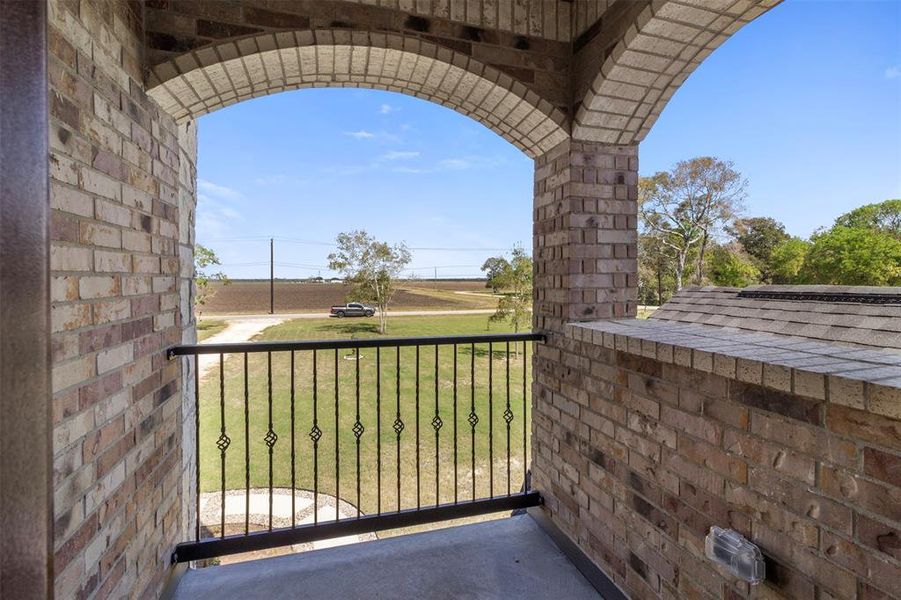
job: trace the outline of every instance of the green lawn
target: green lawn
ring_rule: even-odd
[[[219,333],[225,329],[227,325],[226,321],[216,320],[202,320],[197,322],[196,328],[197,332],[198,342],[205,340],[210,337]]]
[[[505,344],[495,344],[490,358],[487,345],[457,347],[456,418],[454,396],[454,347],[440,346],[437,364],[437,387],[435,346],[419,349],[419,411],[416,419],[416,348],[400,349],[400,418],[404,425],[399,444],[393,427],[398,411],[398,354],[395,348],[360,350],[360,361],[352,360],[353,351],[317,351],[316,356],[315,422],[323,434],[318,444],[318,490],[332,495],[340,483],[340,497],[357,505],[357,482],[359,477],[361,509],[368,514],[378,509],[379,445],[381,450],[381,510],[397,510],[399,480],[401,508],[416,507],[417,501],[424,506],[436,503],[436,478],[440,503],[454,501],[455,486],[459,500],[472,499],[474,471],[476,497],[488,497],[490,479],[493,474],[495,494],[507,493],[507,425],[503,417],[507,404],[506,371],[510,372],[510,490],[520,489],[524,474],[524,423],[528,434],[531,373],[520,344],[518,355],[511,346],[508,364]],[[291,432],[293,428],[296,453],[293,467],[297,488],[313,489],[313,443],[309,435],[314,423],[313,352],[294,353],[294,411],[292,427],[291,392],[291,353],[272,353],[271,422],[278,439],[272,450],[272,482],[275,487],[291,487]],[[201,383],[201,428],[200,451],[202,492],[221,489],[223,469],[216,443],[221,431],[223,412],[226,434],[230,439],[224,466],[226,490],[245,487],[244,363],[242,354],[226,359],[221,400],[219,370],[215,367]],[[264,440],[270,417],[267,354],[251,354],[248,358],[248,425],[251,487],[269,486],[269,450]],[[335,320],[295,320],[267,329],[258,340],[337,339],[377,336],[374,320],[353,319]],[[486,333],[487,314],[426,317],[394,317],[389,324],[391,337]],[[474,446],[469,418],[473,402],[478,420]],[[436,413],[436,389],[438,395],[437,410],[442,422],[437,441],[432,421]],[[363,430],[358,447],[353,431],[358,411]],[[335,362],[339,372],[336,428]],[[417,423],[419,428],[419,474],[417,479]],[[491,333],[502,333],[508,329],[494,324]],[[471,395],[472,371],[475,375],[475,395]],[[489,368],[493,383],[489,400]],[[454,441],[458,463],[454,469]],[[493,440],[489,449],[489,422]],[[357,380],[359,384],[359,410],[357,403]],[[340,464],[340,482],[335,466]]]

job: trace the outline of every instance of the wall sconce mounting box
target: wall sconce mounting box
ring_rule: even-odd
[[[756,585],[765,579],[765,562],[758,546],[752,543],[739,533],[733,530],[712,526],[705,540],[705,553],[708,558],[726,567],[739,578]]]

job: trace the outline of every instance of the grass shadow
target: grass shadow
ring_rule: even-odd
[[[342,322],[341,323],[333,322],[317,326],[316,331],[328,331],[347,335],[370,334],[378,334],[378,323],[362,322],[357,323],[353,322]]]

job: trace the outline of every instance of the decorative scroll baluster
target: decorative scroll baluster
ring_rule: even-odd
[[[318,497],[319,489],[318,456],[318,444],[322,434],[321,430],[318,425],[318,375],[317,352],[314,348],[312,352],[313,390],[313,425],[309,434],[313,444],[313,470],[314,492],[314,509],[313,513],[314,525],[318,523]]]
[[[268,457],[269,507],[269,513],[268,528],[271,532],[273,525],[273,453],[278,437],[274,430],[273,419],[272,369],[272,357],[271,352],[267,352],[267,359],[268,413],[268,429],[264,439],[265,442],[268,447]]]
[[[475,459],[476,437],[476,429],[479,419],[475,411],[475,343],[471,344],[471,377],[470,382],[471,410],[468,419],[471,429],[471,471],[472,493],[472,500],[475,501],[476,497]]]
[[[439,452],[440,446],[439,441],[439,433],[443,423],[439,413],[439,346],[435,345],[434,385],[435,413],[432,421],[432,425],[435,431],[435,481],[436,507],[440,502],[440,463]]]
[[[401,511],[401,445],[400,441],[401,435],[405,425],[401,419],[401,396],[400,373],[400,345],[396,349],[396,417],[393,426],[396,436],[396,474],[397,478],[396,482],[397,492],[397,512]]]
[[[510,343],[506,341],[506,365],[505,369],[506,387],[506,407],[503,416],[506,426],[506,440],[507,462],[507,495],[511,496],[511,452],[510,433],[511,423],[514,416],[510,407]]]
[[[356,498],[357,518],[361,518],[361,468],[360,449],[361,437],[364,433],[365,429],[360,419],[360,375],[359,370],[360,358],[359,347],[355,352],[355,393],[356,405],[355,421],[352,430],[356,439]]]
[[[226,469],[225,460],[227,448],[230,444],[230,439],[226,434],[225,411],[224,361],[224,354],[219,353],[219,377],[220,399],[220,435],[216,442],[217,447],[220,451],[221,483],[221,510],[220,537],[225,538],[225,508],[226,486]]]

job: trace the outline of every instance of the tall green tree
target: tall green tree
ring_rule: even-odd
[[[497,257],[495,264],[499,266],[499,270],[494,278],[494,283],[503,293],[498,302],[498,306],[495,313],[489,317],[489,322],[509,321],[517,333],[531,322],[533,262],[531,258],[522,247],[517,246],[513,249],[509,260],[503,257]]]
[[[800,282],[800,274],[811,245],[809,241],[796,237],[791,237],[774,247],[767,262],[766,267],[771,283],[780,284],[793,284]]]
[[[228,277],[222,271],[211,271],[212,267],[221,266],[221,261],[213,250],[200,244],[196,244],[194,250],[194,284],[195,290],[194,301],[195,311],[199,317],[202,313],[202,308],[215,292],[212,288],[212,282],[216,281],[226,285],[230,283]]]
[[[760,272],[750,257],[735,248],[721,245],[716,245],[710,250],[707,267],[710,279],[714,285],[733,287],[746,287],[760,281]]]
[[[773,279],[769,267],[773,251],[777,246],[791,238],[786,232],[783,224],[771,217],[749,217],[735,220],[729,228],[729,232],[736,241],[741,245],[745,252],[753,261],[755,265],[761,272],[761,278],[768,283]]]
[[[487,258],[480,269],[486,274],[486,287],[491,288],[494,293],[497,293],[499,289],[499,278],[503,273],[505,268],[509,267],[509,261],[500,255],[499,257],[491,257]]]
[[[376,306],[379,322],[379,332],[383,334],[387,331],[388,314],[387,309],[396,291],[396,281],[403,269],[410,262],[412,255],[404,243],[392,245],[379,241],[362,229],[339,234],[336,239],[337,250],[328,256],[329,268],[342,274],[346,282],[352,285],[352,296],[349,300],[372,303]]]
[[[677,291],[682,287],[689,256],[694,249],[698,250],[695,262],[695,279],[698,284],[702,281],[706,249],[727,223],[734,219],[740,212],[746,195],[746,182],[730,162],[711,157],[700,157],[678,162],[670,171],[657,173],[651,177],[639,181],[639,208],[644,230],[656,232],[673,257]]]
[[[901,240],[901,199],[891,199],[883,202],[865,205],[851,211],[839,217],[835,224],[840,227],[874,229]]]
[[[901,284],[901,240],[879,230],[836,226],[829,230],[812,236],[812,243],[801,270],[801,278],[806,283],[846,285],[861,285],[880,286]]]

